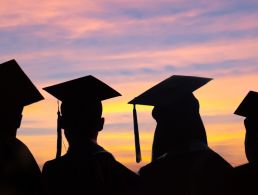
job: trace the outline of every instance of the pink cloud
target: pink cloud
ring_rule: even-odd
[[[213,68],[209,69],[208,67],[231,60],[250,60],[252,64],[246,64],[244,63],[236,69],[243,74],[250,74],[258,59],[257,55],[258,45],[258,39],[245,39],[235,40],[214,41],[203,43],[199,43],[177,47],[169,47],[151,48],[143,50],[133,51],[129,49],[124,51],[107,51],[106,49],[96,48],[89,48],[85,47],[84,49],[73,47],[57,49],[39,49],[32,52],[24,52],[14,53],[11,55],[2,55],[3,62],[15,57],[20,64],[28,74],[32,76],[32,80],[41,86],[46,86],[61,81],[60,78],[47,78],[46,75],[54,73],[60,73],[64,74],[73,72],[80,73],[78,76],[82,76],[85,74],[95,74],[99,72],[106,75],[108,81],[114,79],[122,83],[125,76],[120,72],[125,71],[133,71],[134,77],[130,80],[129,75],[126,81],[134,82],[136,81],[135,77],[140,80],[143,81],[147,79],[160,79],[139,71],[138,77],[136,72],[141,69],[148,68],[157,73],[161,71],[165,65],[171,65],[179,70],[160,72],[164,76],[170,73],[183,74],[185,70],[190,69],[195,64],[207,64],[207,68],[204,67],[204,70],[192,70],[194,73],[212,75],[226,75],[230,76],[231,72],[235,70],[234,66],[228,67]],[[40,60],[55,58],[57,57],[62,60],[59,65],[56,61],[54,65],[42,62]],[[47,80],[38,82],[37,79],[42,73]],[[30,66],[26,66],[29,62]],[[75,76],[71,75],[71,79]],[[61,64],[65,62],[68,64]],[[111,75],[114,74],[115,78]],[[51,72],[47,71],[51,69]],[[110,73],[110,79],[108,76]]]
[[[232,40],[216,41],[205,43],[200,43],[178,47],[172,48],[162,48],[155,50],[149,50],[132,52],[118,53],[101,57],[98,59],[103,60],[129,60],[133,62],[137,60],[139,66],[143,65],[143,68],[149,62],[149,67],[155,67],[159,68],[159,65],[164,64],[172,64],[179,67],[186,66],[199,63],[203,64],[208,63],[220,62],[226,60],[234,60],[247,59],[251,58],[253,59],[257,59],[256,52],[258,48],[258,39],[246,39],[244,40]],[[135,68],[137,65],[132,67]]]
[[[189,1],[160,1],[158,2],[154,1],[150,2],[145,0],[133,3],[130,1],[109,1],[108,5],[105,1],[83,1],[77,0],[72,3],[66,0],[59,2],[46,1],[38,3],[37,1],[26,1],[21,3],[20,1],[12,1],[12,3],[1,2],[0,7],[0,27],[5,28],[11,28],[32,25],[46,25],[45,29],[34,30],[31,35],[53,39],[68,38],[66,39],[84,38],[91,36],[93,32],[105,32],[105,36],[112,36],[134,34],[145,34],[151,31],[154,33],[164,33],[161,27],[165,25],[169,25],[178,26],[170,32],[170,34],[181,29],[177,27],[185,23],[187,24],[192,22],[191,20],[196,18],[203,21],[201,14],[220,9],[222,5],[226,7],[230,5],[220,2],[214,3],[204,3],[200,1],[196,3],[199,7],[194,4],[189,5]],[[146,18],[141,19],[137,18],[133,18],[120,14],[119,10],[122,8],[127,9],[136,9],[141,10],[143,14],[148,11],[151,11],[155,13],[155,10],[171,4],[176,7],[182,8],[182,11],[165,15],[157,15],[153,14]],[[109,14],[113,14],[112,18],[107,18],[104,16],[98,17],[103,13],[107,15]]]
[[[213,82],[196,92],[201,104],[202,115],[216,116],[223,114],[232,114],[235,108],[249,90],[258,90],[257,72],[251,72],[257,61],[258,39],[253,37],[239,39],[218,37],[197,43],[188,43],[181,39],[180,45],[166,44],[155,44],[149,47],[134,40],[130,40],[120,47],[119,43],[112,43],[117,37],[124,39],[131,36],[136,36],[140,39],[166,36],[166,38],[175,37],[186,33],[190,37],[192,33],[207,34],[225,32],[247,31],[258,28],[257,14],[236,13],[213,17],[203,16],[208,13],[220,11],[224,8],[229,8],[232,4],[224,1],[199,1],[163,0],[159,1],[139,0],[132,0],[121,1],[117,0],[105,1],[84,1],[76,0],[72,2],[67,0],[61,1],[34,1],[30,0],[18,1],[0,1],[0,28],[4,30],[8,29],[12,31],[12,35],[23,34],[23,39],[36,39],[33,41],[64,41],[67,45],[56,45],[51,42],[48,47],[42,48],[38,46],[25,50],[10,50],[9,54],[1,54],[1,60],[5,61],[11,58],[16,58],[25,71],[40,88],[79,76],[83,76],[87,74],[96,74],[103,80],[107,82],[124,94],[121,98],[105,102],[107,125],[111,126],[120,122],[126,125],[120,130],[127,133],[112,131],[101,134],[101,143],[117,156],[119,160],[136,170],[139,166],[134,163],[134,152],[132,130],[132,119],[131,106],[123,106],[132,98],[167,77],[175,73],[182,73],[196,64],[206,64],[210,66],[232,60],[251,60],[252,67],[244,64],[240,66],[240,76],[232,75],[230,71],[235,70],[234,66],[216,69],[192,70],[190,74],[211,75],[226,75],[226,77],[215,78]],[[211,145],[214,148],[233,163],[244,163],[243,150],[241,146],[243,135],[228,132],[235,129],[239,132],[242,128],[239,123],[220,124],[215,122],[215,124],[206,123]],[[36,121],[34,124],[25,123],[21,132],[27,128],[40,127],[56,128],[56,100],[47,93],[43,92],[47,100],[24,109],[24,119]],[[54,157],[56,136],[21,136],[20,136],[32,150],[40,164]],[[143,147],[144,164],[150,160],[150,152],[153,133],[150,129],[156,125],[151,116],[151,109],[144,109],[139,106],[139,118],[141,122],[150,124],[151,126],[141,128],[141,140]],[[102,46],[77,45],[70,42],[82,39],[98,39],[100,36],[103,41]],[[167,5],[173,4],[172,8],[178,8],[177,12],[171,12],[163,14],[162,9]],[[180,70],[161,72],[165,65],[171,65]],[[127,14],[122,11],[137,11],[145,17],[134,17],[132,13]],[[145,68],[151,68],[154,73],[139,72]],[[123,71],[133,72],[132,76],[123,74]],[[22,27],[26,29],[26,33],[16,30]],[[40,26],[34,29],[28,28],[33,25]],[[151,45],[153,40],[146,40]],[[112,44],[105,45],[105,41]],[[47,76],[53,73],[52,77]],[[113,143],[117,144],[114,148]]]

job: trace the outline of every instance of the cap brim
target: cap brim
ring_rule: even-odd
[[[258,93],[253,91],[249,91],[249,92],[243,100],[235,111],[234,114],[241,116],[246,117],[258,116]]]
[[[88,76],[87,76],[72,80],[44,88],[43,89],[52,95],[56,98],[61,101],[68,100],[80,100],[82,99],[86,101],[89,100],[95,100],[100,101],[108,99],[119,96],[121,96],[121,94],[103,82],[96,78],[90,75]]]
[[[14,59],[1,64],[0,65],[0,90],[2,94],[1,99],[5,101],[8,105],[8,103],[18,104],[24,106],[37,102],[44,99],[44,98],[32,82],[28,77],[23,71],[16,61]]]
[[[207,83],[213,79],[211,78],[206,78],[193,76],[173,75],[156,85],[151,88],[135,98],[129,102],[127,103],[132,104],[148,105],[153,106],[171,104],[184,96],[193,92]]]

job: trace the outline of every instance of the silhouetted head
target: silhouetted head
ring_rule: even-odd
[[[186,144],[193,140],[202,142],[205,144],[207,143],[205,130],[199,113],[199,104],[197,99],[193,96],[193,92],[213,79],[209,78],[199,77],[194,76],[174,75],[159,83],[133,99],[128,103],[131,104],[149,105],[154,106],[152,114],[154,119],[157,121],[157,125],[154,137],[153,146],[153,160],[169,151],[175,146]],[[134,108],[134,123],[136,139],[136,146],[139,145],[139,139],[137,139],[137,135],[138,127],[137,122],[136,111]],[[140,150],[137,151],[137,146],[136,148],[137,156],[140,156]]]
[[[8,138],[15,138],[17,130],[20,126],[22,118],[22,114],[23,106],[19,105],[13,106],[15,105],[8,105],[10,106],[2,105],[1,104],[0,113],[0,129],[1,135],[0,137]]]
[[[15,138],[17,129],[20,125],[22,117],[22,113],[23,107],[43,99],[43,97],[27,76],[22,70],[15,60],[11,60],[4,63],[0,64],[0,89],[1,93],[0,100],[0,138],[8,139],[9,138]]]
[[[249,162],[257,162],[258,158],[258,108],[258,93],[254,91],[249,91],[245,98],[243,100],[238,107],[234,113],[240,116],[246,117],[245,121],[244,119],[244,124],[246,129],[245,144],[245,150],[246,156]]]
[[[70,146],[75,145],[80,145],[84,142],[90,140],[97,140],[98,132],[102,130],[104,123],[104,118],[102,118],[102,105],[101,101],[115,97],[120,96],[120,94],[112,88],[106,84],[94,77],[90,75],[87,76],[68,81],[44,88],[48,92],[62,102],[61,107],[61,120],[59,125],[64,129],[65,135],[68,141]],[[59,133],[61,134],[61,128]]]
[[[244,120],[244,124],[246,129],[245,144],[245,150],[246,156],[249,162],[258,162],[258,121],[257,123],[258,117],[253,118],[249,117]]]
[[[102,130],[103,128],[104,122],[104,118],[102,118],[102,105],[100,101],[94,102],[75,102],[71,103],[69,102],[63,101],[61,106],[62,120],[62,128],[64,129],[65,135],[70,145],[83,142],[88,139],[92,140],[96,140],[97,138],[98,132]]]
[[[205,129],[199,113],[199,103],[192,93],[183,98],[175,104],[171,104],[166,106],[155,106],[152,112],[152,117],[156,120],[157,124],[153,141],[152,158],[154,160],[159,157],[165,153],[175,150],[175,148],[187,146],[193,142],[200,142],[207,145],[207,139]]]

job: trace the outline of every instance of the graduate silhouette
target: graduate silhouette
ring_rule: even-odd
[[[38,194],[40,183],[40,178],[41,172],[33,156],[27,147],[19,140],[16,137],[17,130],[21,125],[23,107],[44,99],[43,97],[19,66],[15,60],[11,60],[4,63],[0,64],[0,89],[1,93],[0,100],[0,195],[33,195]]]
[[[246,96],[234,113],[240,116],[246,117],[244,123],[246,131],[245,138],[245,151],[248,163],[234,168],[234,175],[236,187],[235,190],[235,194],[258,194],[257,182],[258,180],[258,92],[250,91]]]
[[[104,119],[102,116],[102,105],[101,101],[121,95],[118,92],[93,76],[90,75],[45,88],[44,89],[62,102],[61,107],[61,113],[58,112],[58,137],[57,154],[56,159],[46,162],[43,168],[43,176],[42,180],[43,190],[43,194],[93,194],[132,194],[137,191],[134,191],[139,183],[139,176],[134,173],[121,164],[108,152],[97,143],[98,134],[103,129]],[[65,155],[61,156],[60,133],[60,129],[64,129],[64,133],[69,145],[69,149]]]
[[[192,92],[210,81],[212,79],[198,77],[174,75],[154,86],[129,102],[130,104],[134,104],[150,105],[154,106],[152,113],[153,118],[157,121],[154,138],[152,152],[152,162],[141,168],[139,172],[144,184],[146,194],[164,194],[191,195],[226,194],[226,189],[228,177],[230,173],[231,167],[224,159],[208,147],[205,129],[199,113],[199,103],[192,93]],[[134,120],[137,118],[134,115]]]

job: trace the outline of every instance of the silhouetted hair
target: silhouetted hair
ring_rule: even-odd
[[[199,111],[199,101],[195,98],[193,94],[189,94],[182,99],[176,104],[174,103],[170,105],[164,106],[155,106],[152,113],[153,118],[157,121],[157,125],[154,137],[152,152],[152,158],[153,160],[159,157],[165,153],[171,151],[175,145],[186,145],[190,142],[194,141],[201,142],[207,145],[207,139],[204,125],[200,116]]]

